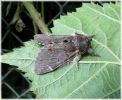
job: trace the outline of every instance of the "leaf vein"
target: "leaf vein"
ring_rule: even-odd
[[[120,21],[117,20],[107,15],[102,13],[102,12],[96,10],[86,5],[86,7],[95,12],[101,15],[102,15],[110,20],[114,21],[120,24]]]
[[[102,68],[104,68],[109,64],[104,64],[97,72],[87,79],[84,83],[79,86],[66,96],[64,97],[66,98],[70,96],[74,93],[78,91],[76,90],[78,90],[88,83],[90,81],[98,74],[104,69]]]
[[[104,96],[102,97],[104,98],[120,90],[120,87],[117,87],[116,89],[110,92]]]

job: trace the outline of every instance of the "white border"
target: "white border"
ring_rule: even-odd
[[[1,63],[0,65],[0,80],[1,78],[0,83],[0,90],[1,88],[0,95],[1,99],[2,97],[2,87],[1,89],[2,83],[1,85],[2,81],[2,76]],[[2,31],[1,30],[2,29],[1,25],[2,27],[1,22],[2,18],[1,11],[2,11],[1,6],[1,1],[0,3],[0,20],[1,18],[0,23],[0,34],[1,32],[0,36],[1,34],[2,36]],[[0,37],[0,53],[2,53],[2,52],[1,48],[2,50],[1,46],[2,48],[1,43],[1,36]],[[1,61],[1,55],[0,57],[0,63]]]
[[[121,68],[120,73],[121,74],[120,78],[121,82],[120,80],[121,84],[120,82],[121,87],[120,85],[121,90],[120,88],[120,94],[121,92],[120,96],[122,99],[122,71],[121,73],[122,69],[122,1],[120,1],[121,5],[121,13],[120,11],[121,15],[121,21],[120,19],[121,23],[120,26],[121,24],[121,35],[120,39],[121,37],[120,42],[121,42],[120,45],[120,50],[121,54],[120,57],[121,63],[120,61],[121,65],[121,66],[120,70]]]
[[[0,0],[4,2],[5,1],[15,1],[13,2],[17,1],[21,2],[19,1],[45,1],[43,2],[48,1],[66,1],[64,2],[69,1],[75,2],[76,1],[82,1],[80,2],[85,1],[100,1],[98,2],[105,1],[122,1],[120,0]]]

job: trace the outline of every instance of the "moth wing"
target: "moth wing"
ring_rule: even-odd
[[[34,40],[35,40],[39,43],[44,44],[42,45],[47,45],[53,43],[59,43],[64,41],[65,40],[72,41],[73,37],[74,36],[60,35],[61,36],[57,35],[48,35],[40,34],[36,34],[38,35],[34,35]]]
[[[36,64],[35,66],[35,70],[36,74],[43,74],[54,70],[68,61],[73,58],[74,58],[75,54],[76,54],[75,52],[75,48],[71,48],[73,49],[71,51],[67,49],[64,48],[67,48],[63,45],[65,44],[58,43],[60,44],[55,44],[45,45],[41,50],[39,53],[35,63]]]
[[[37,34],[35,35],[34,36],[34,41],[35,39],[38,43],[42,43],[44,45],[48,44],[49,36],[47,35],[41,34]]]

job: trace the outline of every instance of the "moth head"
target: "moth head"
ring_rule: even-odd
[[[91,47],[91,43],[92,39],[95,35],[88,36],[81,34],[77,34],[76,32],[77,41],[77,45],[78,49],[80,49],[82,51],[86,50]]]
[[[87,45],[87,49],[89,47],[91,47],[92,38],[96,35],[92,35],[90,36],[86,36],[84,41]]]

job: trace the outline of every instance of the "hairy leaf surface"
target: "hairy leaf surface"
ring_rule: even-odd
[[[84,3],[82,7],[76,9],[76,12],[69,13],[65,16],[61,16],[60,19],[54,20],[54,26],[55,27],[51,28],[53,34],[60,35],[72,35],[76,32],[83,34],[90,35],[94,34],[96,36],[93,40],[92,44],[94,51],[101,57],[98,57],[84,56],[79,63],[79,68],[77,68],[76,63],[72,62],[59,69],[47,74],[41,75],[37,75],[34,73],[35,61],[36,58],[41,47],[41,46],[34,41],[32,40],[25,43],[25,46],[14,50],[13,52],[5,54],[2,57],[2,62],[5,63],[12,65],[18,66],[18,70],[19,69],[25,72],[25,76],[29,78],[32,82],[30,89],[37,95],[37,98],[120,98],[120,5],[119,3],[113,4],[104,4],[103,7],[92,3],[90,4],[85,4]]]

